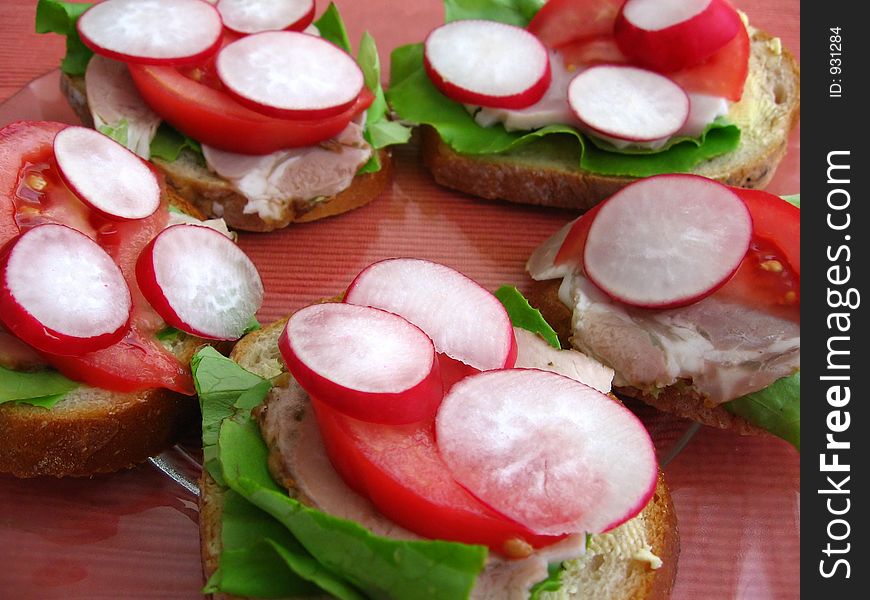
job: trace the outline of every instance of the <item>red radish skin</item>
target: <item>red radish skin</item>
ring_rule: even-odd
[[[433,418],[442,398],[442,388],[438,365],[431,340],[420,329],[399,316],[377,309],[341,303],[324,303],[307,307],[293,314],[279,339],[279,348],[290,373],[308,393],[348,416],[368,422],[387,424],[406,424]]]
[[[458,102],[495,108],[521,109],[532,105],[541,99],[550,85],[552,77],[547,50],[539,40],[521,28],[491,21],[475,20],[463,20],[446,24],[432,31],[424,42],[424,66],[431,81],[445,95]]]
[[[736,10],[725,0],[628,0],[623,6],[615,23],[614,36],[622,52],[637,64],[660,72],[669,73],[700,64],[729,43],[743,27],[741,20]]]
[[[289,118],[306,119],[327,118],[344,112],[356,102],[364,88],[364,78],[361,70],[352,57],[333,44],[316,36],[290,31],[258,33],[244,37],[224,47],[217,55],[216,70],[228,93],[241,103],[267,115]]]
[[[146,218],[154,213],[160,205],[161,189],[156,176],[149,166],[132,152],[108,137],[92,129],[72,126],[60,131],[55,138],[53,148],[59,171],[67,186],[84,202],[107,219],[129,220]]]
[[[63,225],[47,224],[32,228],[4,247],[0,261],[0,316],[6,327],[18,337],[39,351],[63,355],[79,355],[105,348],[119,341],[128,329],[132,307],[130,291],[119,268],[102,248],[82,233]]]
[[[629,66],[613,65],[601,65],[584,70],[573,79],[568,90],[568,99],[571,109],[586,128],[600,135],[628,142],[649,142],[668,138],[678,132],[687,121],[690,111],[690,100],[685,91],[670,79],[654,72]]]
[[[200,0],[107,0],[93,6],[80,16],[77,22],[77,30],[83,42],[96,53],[124,62],[157,65],[179,65],[196,63],[212,55],[220,48],[223,27],[219,13],[213,6]]]
[[[208,227],[184,224],[169,227],[156,236],[143,250],[136,264],[136,279],[146,299],[168,324],[190,334],[209,339],[233,340],[240,337],[262,303],[264,290],[256,267],[238,246],[222,234]]]
[[[528,30],[535,35],[550,48],[557,48],[563,45],[583,41],[600,36],[608,36],[612,34],[615,20],[625,0],[549,0],[536,14],[528,26]]]
[[[512,369],[485,372],[462,380],[445,397],[436,417],[436,439],[440,454],[456,480],[481,501],[507,517],[542,535],[559,535],[583,532],[600,533],[635,517],[651,499],[657,480],[655,449],[645,427],[628,409],[591,387],[558,374],[534,369]]]
[[[265,31],[284,30],[302,31],[311,24],[314,18],[316,5],[314,0],[219,0],[216,5],[225,26],[232,31],[242,34],[251,34]]]
[[[477,369],[484,370],[512,367],[516,359],[517,349],[511,321],[504,307],[492,294],[464,275],[444,265],[420,259],[395,258],[374,263],[362,271],[349,286],[344,301],[348,303],[376,307],[399,315],[418,326],[433,340],[436,350]]]
[[[630,184],[603,202],[589,226],[583,253],[583,269],[588,278],[613,299],[632,306],[661,309],[685,306],[707,297],[728,282],[743,261],[752,237],[752,218],[744,202],[726,186],[700,176],[679,174],[654,176]]]

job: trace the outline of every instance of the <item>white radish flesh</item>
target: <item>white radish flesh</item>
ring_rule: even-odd
[[[364,83],[362,71],[352,57],[336,46],[321,38],[299,32],[281,31],[249,35],[224,47],[217,56],[216,64],[218,75],[229,92],[241,102],[263,113],[278,116],[302,118],[317,118],[335,115],[349,107],[361,93]]]
[[[436,350],[480,370],[507,368],[513,366],[516,356],[516,343],[510,319],[502,304],[492,294],[464,275],[446,266],[420,259],[397,258],[374,263],[361,272],[348,288],[345,298],[347,303],[376,307],[399,315],[421,328],[434,342]]]
[[[213,228],[193,225],[174,225],[164,230],[143,250],[136,267],[137,282],[151,305],[172,326],[197,336],[214,339],[236,339],[241,336],[262,303],[264,291],[260,277],[255,266],[238,246]]]
[[[588,277],[609,296],[626,304],[652,308],[668,308],[688,305],[711,294],[729,280],[746,255],[752,235],[752,219],[744,203],[733,191],[714,181],[694,175],[662,175],[635,182],[602,203],[590,226],[583,254],[584,269]]]
[[[220,0],[216,5],[225,26],[230,29],[240,33],[249,34],[267,31],[290,29],[300,31],[306,28],[312,22],[315,12],[315,0]]]
[[[142,219],[154,213],[160,205],[161,190],[155,173],[137,156],[110,138],[92,129],[81,127],[68,127],[57,134],[54,141],[54,153],[61,174],[68,187],[82,200],[104,216],[116,219]]]
[[[36,349],[54,354],[77,355],[107,347],[121,338],[126,330],[132,308],[131,294],[120,269],[100,246],[82,233],[63,225],[44,224],[27,231],[8,247],[0,261],[0,316],[8,329]]]
[[[365,421],[389,424],[411,423],[433,417],[441,399],[442,389],[433,343],[420,329],[399,316],[379,309],[340,303],[325,303],[307,307],[295,313],[289,320],[279,342],[279,347],[289,370],[296,380],[314,397],[347,415]]]
[[[92,6],[77,21],[78,32],[83,42],[97,53],[117,60],[147,64],[185,64],[195,62],[212,54],[219,48],[223,30],[220,15],[214,7],[200,0],[108,0]]]
[[[547,50],[536,37],[523,29],[498,22],[479,20],[453,21],[432,31],[425,41],[424,61],[429,78],[445,95],[459,102],[490,107],[517,109],[528,107],[540,100],[550,85],[551,74]]]
[[[629,0],[623,5],[614,27],[614,36],[620,49],[638,65],[664,72],[672,72],[700,64],[733,39],[743,25],[737,11],[725,0]]]
[[[444,398],[436,416],[436,437],[439,451],[455,479],[481,501],[537,533],[553,535],[582,532],[601,533],[635,516],[649,502],[658,476],[654,445],[642,424],[629,410],[595,389],[561,375],[532,369],[510,369],[483,373],[462,380]]]
[[[682,88],[668,78],[648,70],[626,66],[603,65],[587,69],[575,77],[568,89],[569,104],[580,121],[594,133],[631,142],[647,142],[669,137],[681,129],[688,118],[690,106],[688,96]]]

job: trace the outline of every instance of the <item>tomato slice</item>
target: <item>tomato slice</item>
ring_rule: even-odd
[[[750,45],[750,39],[745,27],[740,27],[738,33],[731,41],[705,61],[697,65],[668,74],[670,78],[683,87],[687,92],[705,94],[724,97],[733,101],[739,101],[742,96],[746,79],[749,71]]]
[[[105,349],[80,356],[58,356],[43,354],[47,362],[72,379],[112,391],[137,391],[150,388],[166,388],[188,394],[193,394],[192,380],[187,367],[181,363],[156,340],[155,333],[165,325],[143,298],[135,280],[135,263],[143,246],[165,226],[169,215],[165,205],[148,219],[120,223],[104,219],[91,211],[64,186],[53,162],[52,143],[57,132],[65,128],[65,124],[45,122],[21,122],[9,126],[0,132],[0,244],[7,243],[21,232],[42,223],[63,223],[75,228],[96,240],[116,261],[124,274],[133,296],[133,311],[130,330],[122,341]]]
[[[568,43],[592,37],[612,35],[618,13],[625,0],[550,0],[538,12],[526,28],[538,37],[548,47],[555,48]]]
[[[788,263],[798,276],[800,275],[800,209],[796,206],[775,195],[762,190],[756,190],[730,187],[742,199],[749,209],[753,220],[753,226],[756,236],[772,241],[782,250]]]
[[[326,448],[333,465],[348,485],[372,501],[381,512],[398,524],[424,537],[485,545],[504,555],[517,557],[523,553],[517,549],[550,545],[565,536],[540,536],[496,512],[475,498],[455,481],[440,456],[435,443],[434,420],[412,425],[388,426],[363,422],[345,416],[319,401],[312,399]]]
[[[592,208],[575,221],[553,260],[555,265],[562,265],[571,262],[575,262],[579,264],[582,258],[590,226],[596,215],[603,203],[599,203]]]
[[[353,118],[370,106],[375,97],[366,87],[352,106],[342,113],[328,118],[312,120],[282,119],[264,115],[241,105],[224,92],[188,77],[176,68],[129,64],[128,68],[137,88],[150,107],[175,128],[202,143],[232,152],[257,155],[268,154],[284,148],[309,146],[333,137],[342,131]],[[204,82],[211,79],[206,76]]]
[[[568,43],[555,48],[562,56],[565,67],[571,72],[579,66],[591,66],[601,64],[629,64],[629,60],[621,51],[612,35],[603,35],[581,39]]]
[[[715,293],[721,298],[728,298],[760,308],[796,322],[800,322],[800,210],[781,198],[763,191],[731,188],[743,199],[750,211],[754,225],[754,235],[747,256],[731,280]]]

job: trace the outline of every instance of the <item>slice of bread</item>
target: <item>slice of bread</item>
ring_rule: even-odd
[[[0,473],[9,473],[18,477],[51,476],[88,476],[129,468],[168,448],[190,427],[198,411],[196,399],[163,389],[153,389],[135,393],[118,393],[81,385],[50,409],[11,402],[0,404]],[[171,351],[182,363],[186,363],[205,340],[185,335],[172,344]],[[204,214],[169,191],[171,205],[190,215],[203,220]]]
[[[714,404],[687,385],[674,384],[660,390],[656,395],[634,387],[617,387],[613,390],[619,394],[640,400],[659,410],[699,422],[705,425],[734,431],[742,435],[765,433],[762,429],[752,424],[745,419],[726,410],[723,406]],[[539,309],[546,320],[554,329],[558,335],[563,347],[569,347],[572,335],[572,310],[561,302],[558,293],[561,279],[545,280],[532,283],[526,295],[531,305]]]
[[[579,151],[576,141],[565,136],[549,136],[510,152],[490,155],[459,154],[443,142],[434,127],[424,126],[422,133],[422,154],[424,162],[439,184],[479,197],[529,204],[586,210],[631,182],[633,178],[593,174],[579,168]],[[733,105],[729,117],[741,130],[741,143],[737,150],[704,162],[696,167],[693,172],[738,187],[763,188],[769,182],[786,151],[789,134],[800,117],[800,72],[795,59],[776,38],[750,27],[751,41],[750,71],[741,101]]]
[[[248,231],[266,232],[285,227],[291,223],[308,222],[343,213],[365,205],[378,197],[391,180],[391,157],[387,150],[378,151],[381,168],[378,172],[356,175],[350,187],[332,197],[300,200],[289,198],[278,218],[265,220],[255,213],[245,213],[244,208],[248,200],[233,188],[229,181],[218,176],[203,165],[195,154],[184,149],[177,159],[172,162],[156,158],[150,161],[165,174],[167,181],[179,195],[211,217],[222,217],[230,228]],[[84,77],[61,74],[61,90],[83,124],[93,127],[93,119],[88,107]]]
[[[592,536],[587,554],[581,558],[567,563],[562,586],[558,592],[546,592],[541,597],[549,600],[563,599],[628,600],[663,600],[669,597],[675,579],[679,549],[679,538],[675,513],[668,489],[661,474],[654,496],[638,518],[605,534]],[[245,337],[234,348],[231,357],[243,367],[261,376],[271,378],[279,385],[282,379],[287,377],[277,344],[277,339],[287,322],[283,319]],[[200,488],[200,531],[203,569],[206,580],[217,569],[221,550],[221,524],[222,488],[204,471]],[[636,527],[641,527],[653,554],[662,559],[662,566],[654,571],[648,562],[621,552],[638,534]],[[279,480],[291,496],[303,502],[309,502],[293,482],[293,474],[273,464],[280,458],[273,453],[270,457],[270,469],[273,473],[280,472]],[[214,600],[231,600],[229,596],[218,594]]]

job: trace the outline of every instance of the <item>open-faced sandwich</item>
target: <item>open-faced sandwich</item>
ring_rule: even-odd
[[[742,187],[757,188],[767,184],[786,150],[788,136],[800,113],[799,71],[794,59],[777,39],[753,27],[725,0],[550,0],[444,0],[447,23],[431,32],[424,43],[400,47],[393,52],[388,100],[399,119],[422,126],[422,158],[439,184],[481,197],[585,210],[639,177],[686,171]]]
[[[253,318],[262,301],[263,287],[255,266],[234,243],[223,221],[201,221],[199,211],[174,195],[150,165],[116,142],[92,129],[50,122],[17,122],[0,130],[0,472],[25,477],[40,475],[83,476],[126,468],[170,446],[189,425],[197,412],[188,360],[208,340],[235,340],[257,324]]]
[[[364,34],[356,61],[351,57],[349,41],[337,9],[331,4],[316,23],[314,0],[225,0],[209,3],[202,0],[109,0],[93,5],[40,0],[37,10],[37,32],[57,32],[67,36],[67,54],[61,66],[63,91],[81,119],[149,160],[166,175],[166,182],[180,195],[210,216],[221,217],[233,228],[260,232],[338,214],[369,203],[384,189],[391,175],[387,145],[407,141],[408,129],[387,120],[377,52],[372,36]]]
[[[192,368],[202,407],[205,468],[202,484],[200,521],[206,590],[217,597],[286,598],[314,594],[341,598],[452,599],[606,598],[610,600],[668,598],[675,575],[679,544],[674,511],[647,432],[635,416],[609,394],[613,371],[574,350],[560,350],[554,332],[515,288],[501,288],[495,296],[449,267],[418,259],[389,259],[364,268],[340,299],[315,304],[240,340],[229,360],[208,347],[193,357]]]
[[[800,214],[798,198],[784,199],[762,191],[733,188],[693,175],[662,175],[632,183],[556,233],[533,253],[526,267],[532,278],[539,281],[530,296],[566,342],[615,369],[615,390],[666,411],[709,425],[749,433],[767,430],[800,448]]]

